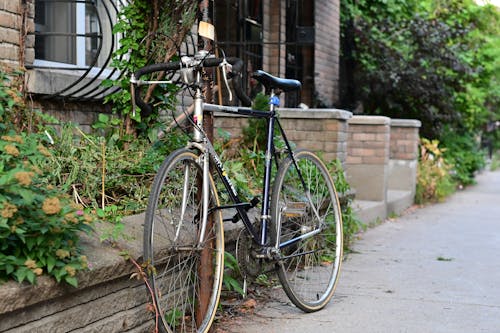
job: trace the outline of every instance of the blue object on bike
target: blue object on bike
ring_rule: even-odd
[[[280,105],[280,101],[278,96],[274,96],[270,98],[269,104],[276,105],[274,106],[278,106]]]

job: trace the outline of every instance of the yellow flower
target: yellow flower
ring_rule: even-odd
[[[83,256],[80,256],[81,262],[81,267],[84,269],[88,268],[88,260],[86,256],[85,255],[81,255]]]
[[[10,136],[2,136],[1,139],[7,141],[12,142],[23,143],[23,140],[21,136],[17,135],[16,135],[12,137]]]
[[[90,224],[92,221],[93,223],[93,218],[92,216],[88,214],[84,214],[84,220],[85,222],[83,223]]]
[[[15,173],[14,176],[19,183],[24,186],[28,186],[31,184],[33,176],[34,176],[34,172],[18,171],[20,172]]]
[[[41,175],[43,172],[41,169],[36,166],[31,166],[31,170],[32,170],[37,174]]]
[[[5,218],[10,218],[14,216],[14,215],[18,210],[16,206],[7,202],[6,201],[3,205],[3,208],[0,215]]]
[[[19,150],[13,145],[6,145],[4,148],[4,149],[6,153],[15,157],[19,156]]]
[[[46,198],[43,203],[42,208],[42,210],[48,215],[50,215],[57,214],[61,209],[59,198],[55,197],[53,198]]]
[[[70,255],[69,251],[61,249],[58,249],[56,252],[56,256],[61,259],[63,259],[70,256]]]
[[[76,210],[82,210],[84,209],[83,205],[80,204],[75,202],[71,202],[71,207]]]
[[[75,268],[74,268],[70,266],[66,266],[64,267],[66,271],[71,277],[75,276],[76,272]]]
[[[46,147],[40,144],[39,146],[38,144],[38,148],[37,146],[39,152],[43,155],[47,157],[51,157],[51,154]]]
[[[43,269],[41,268],[37,268],[33,269],[33,272],[38,276],[42,275],[43,273]]]
[[[25,261],[24,265],[30,269],[36,269],[37,267],[36,261],[32,260],[33,259],[29,259]]]
[[[78,223],[78,221],[76,217],[71,213],[69,213],[65,215],[65,220],[71,223],[75,223],[74,224]]]

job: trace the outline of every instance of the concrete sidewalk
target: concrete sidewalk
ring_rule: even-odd
[[[392,221],[388,221],[365,232],[353,247],[354,253],[348,254],[344,263],[338,287],[332,302],[320,312],[305,314],[291,305],[282,291],[277,289],[276,296],[261,309],[259,303],[253,315],[234,319],[219,329],[223,332],[253,333],[310,332],[318,333],[327,332],[378,332],[382,333],[397,332],[500,332],[500,172],[485,172],[477,176],[477,184],[452,196],[446,202],[418,209]]]

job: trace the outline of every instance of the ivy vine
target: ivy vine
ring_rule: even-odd
[[[102,84],[106,87],[120,87],[118,91],[109,95],[105,99],[106,103],[113,103],[112,111],[121,116],[124,122],[124,129],[123,134],[129,135],[134,133],[138,125],[157,121],[158,114],[145,115],[138,110],[133,113],[132,97],[129,90],[130,84],[129,80],[131,73],[148,64],[168,61],[178,54],[180,46],[195,22],[197,6],[197,1],[193,0],[176,1],[172,0],[134,0],[120,12],[119,19],[112,32],[121,35],[119,47],[114,53],[111,65],[122,73],[120,80],[105,80]],[[158,90],[156,85],[148,87],[144,94],[146,102],[150,102],[155,99],[160,99],[176,90],[172,85],[160,85]],[[154,75],[156,80],[161,80],[165,73],[158,73]]]

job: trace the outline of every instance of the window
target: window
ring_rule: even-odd
[[[103,1],[90,1],[86,3],[73,1],[59,2],[52,2],[44,0],[38,0],[35,5],[35,29],[36,33],[35,42],[35,58],[39,64],[52,65],[57,62],[59,66],[70,65],[81,67],[91,66],[95,58],[99,56],[98,51],[103,41],[103,32],[100,28],[98,12],[105,13],[105,9],[103,5]],[[102,65],[102,59],[98,59],[96,66]]]
[[[128,0],[35,0],[35,60],[32,67],[36,72],[32,80],[42,80],[37,77],[51,80],[45,85],[33,82],[34,92],[54,96],[84,97],[90,95],[102,98],[102,94],[95,94],[98,89],[100,80],[111,77],[117,77],[119,73],[115,70],[107,68],[111,60],[111,55],[116,48],[119,36],[113,35],[112,28],[117,19],[120,8],[128,4]]]

